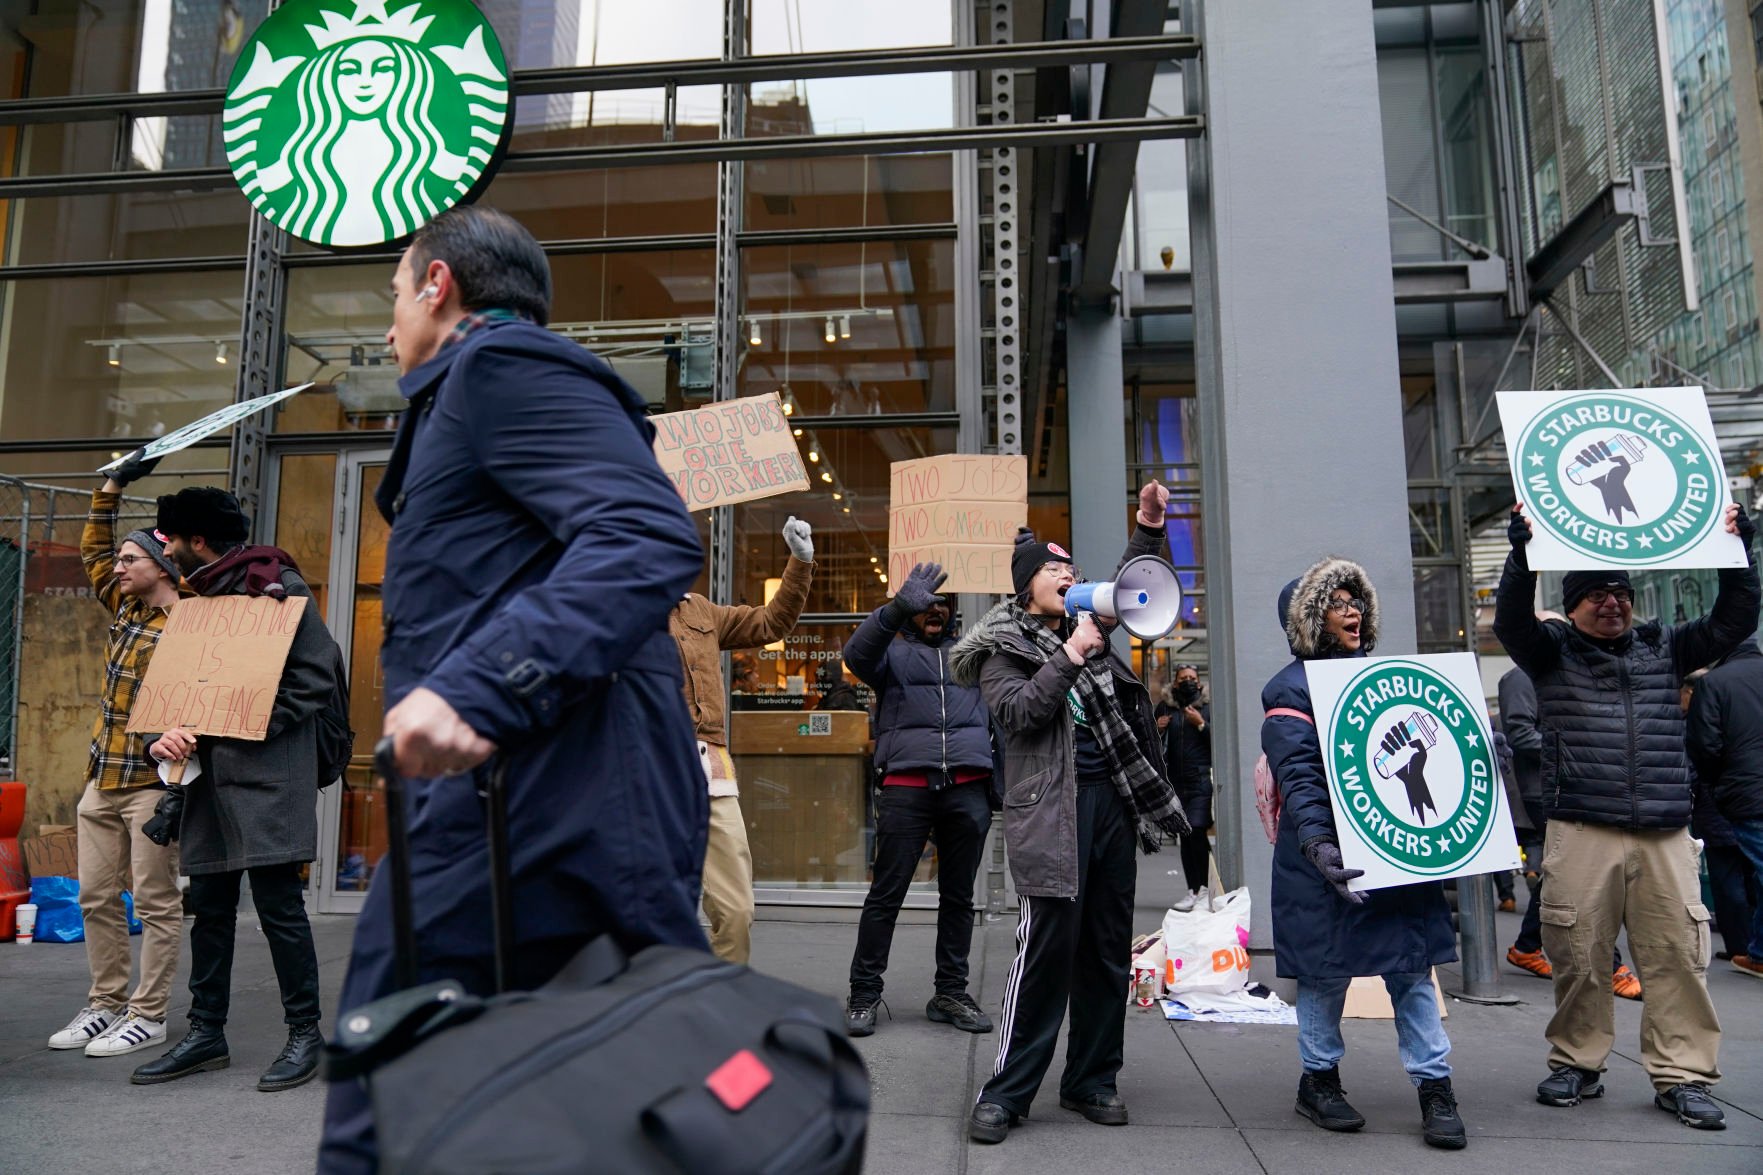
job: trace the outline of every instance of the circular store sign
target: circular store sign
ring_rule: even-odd
[[[261,214],[296,237],[329,247],[375,246],[398,240],[472,195],[488,180],[506,143],[512,117],[508,73],[501,45],[480,10],[469,0],[286,0],[246,42],[229,84],[222,117],[228,161],[242,190]]]
[[[1652,564],[1696,545],[1715,530],[1724,513],[1721,459],[1686,422],[1648,401],[1612,392],[1590,392],[1566,397],[1538,414],[1519,438],[1517,462],[1533,524],[1545,524],[1566,546],[1609,564]]]
[[[1349,680],[1325,726],[1326,745],[1337,787],[1334,818],[1351,822],[1376,854],[1401,870],[1421,876],[1449,874],[1475,856],[1494,829],[1499,786],[1493,754],[1475,706],[1447,677],[1422,662],[1391,658],[1375,662]]]

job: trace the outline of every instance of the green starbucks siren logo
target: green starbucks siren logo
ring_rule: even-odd
[[[330,247],[367,246],[398,240],[471,195],[492,169],[511,121],[508,73],[500,44],[481,12],[468,0],[413,0],[389,12],[401,0],[288,0],[265,20],[243,50],[230,82],[223,114],[228,159],[240,187],[261,214],[299,238]]]
[[[1650,564],[1697,544],[1715,529],[1724,512],[1723,467],[1719,456],[1684,421],[1644,400],[1614,392],[1588,392],[1561,399],[1536,417],[1517,441],[1517,463],[1532,524],[1544,525],[1570,548],[1609,564]]]
[[[1370,665],[1347,684],[1322,731],[1338,790],[1334,796],[1336,821],[1350,821],[1379,856],[1399,868],[1420,875],[1449,873],[1476,855],[1494,828],[1499,802],[1496,766],[1480,712],[1447,677],[1420,662],[1389,658]]]

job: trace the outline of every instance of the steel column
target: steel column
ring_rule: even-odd
[[[253,214],[249,232],[246,277],[244,290],[245,306],[239,350],[239,375],[235,399],[241,403],[279,388],[283,356],[281,346],[286,279],[283,257],[288,235],[260,215]],[[265,442],[272,429],[272,419],[260,412],[238,422],[233,429],[229,463],[229,484],[247,515],[254,518],[262,501]]]

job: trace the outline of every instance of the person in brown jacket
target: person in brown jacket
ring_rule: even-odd
[[[726,961],[747,964],[750,954],[750,930],[754,915],[752,865],[745,823],[740,810],[736,776],[727,738],[721,652],[751,648],[782,640],[794,628],[807,600],[814,556],[810,525],[791,516],[781,531],[791,555],[773,599],[763,606],[722,606],[689,592],[669,616],[669,630],[679,649],[685,675],[685,699],[697,732],[698,747],[709,788],[711,812],[702,886],[704,910],[710,922],[710,941],[715,954]]]

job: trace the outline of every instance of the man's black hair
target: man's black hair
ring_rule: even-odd
[[[454,208],[431,221],[414,235],[411,248],[412,279],[420,292],[428,265],[437,260],[447,262],[459,289],[462,305],[469,311],[505,309],[524,314],[542,327],[549,323],[552,291],[550,267],[543,251],[531,233],[508,214],[487,206],[469,205]]]

